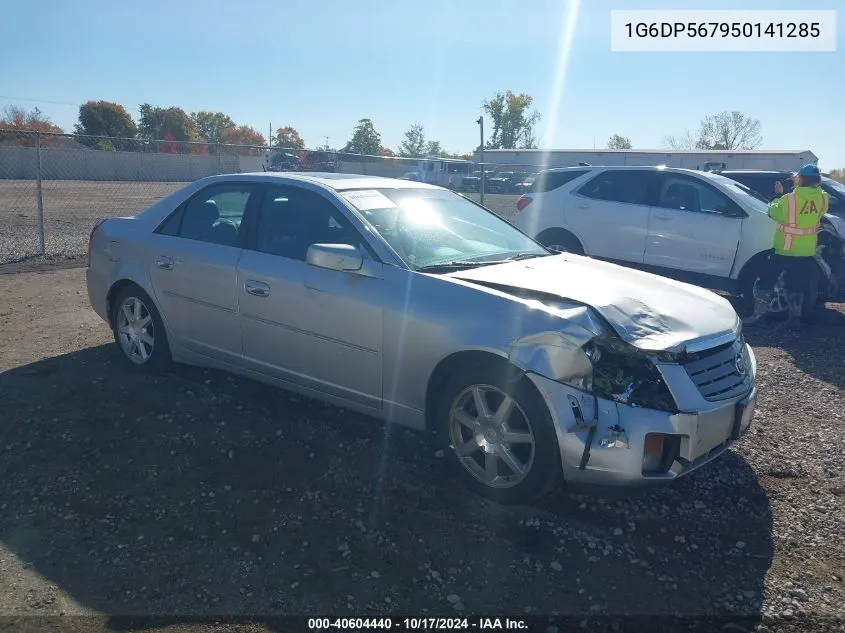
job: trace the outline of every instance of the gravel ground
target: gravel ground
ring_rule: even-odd
[[[537,507],[501,507],[471,495],[446,473],[442,457],[420,435],[223,373],[182,367],[165,376],[147,377],[124,366],[107,330],[88,306],[82,268],[0,275],[0,494],[0,623],[35,614],[37,630],[45,630],[48,616],[81,614],[183,616],[306,614],[505,615],[614,615],[751,616],[755,619],[715,630],[800,631],[833,630],[845,599],[845,435],[845,375],[843,329],[835,318],[800,335],[774,332],[747,333],[758,357],[760,400],[755,424],[746,439],[714,463],[666,488],[618,497],[557,492]],[[120,630],[114,619],[84,619],[85,631]],[[167,630],[213,630],[202,624]],[[845,317],[835,305],[829,316]]]
[[[42,189],[47,254],[52,259],[77,259],[85,257],[90,230],[98,220],[104,217],[132,215],[188,183],[143,182],[44,181]],[[35,257],[40,251],[37,210],[37,191],[35,181],[0,180],[0,265]],[[512,214],[517,196],[509,195],[486,194],[485,205],[505,218]],[[479,196],[470,194],[476,201]]]

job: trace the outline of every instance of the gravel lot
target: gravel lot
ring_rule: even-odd
[[[145,377],[124,366],[105,326],[88,307],[82,268],[0,274],[0,534],[0,623],[33,623],[38,631],[58,621],[57,629],[121,630],[110,618],[16,620],[10,617],[86,614],[177,616],[307,614],[491,614],[753,616],[725,630],[834,630],[845,596],[845,365],[841,306],[834,306],[828,322],[800,335],[777,332],[747,333],[759,360],[760,407],[750,436],[719,460],[668,488],[616,498],[558,492],[538,507],[503,508],[472,496],[446,474],[442,457],[419,435],[226,374],[184,367],[162,377]],[[199,624],[167,630],[213,630]]]
[[[102,217],[132,215],[187,183],[150,182],[44,181],[42,188],[47,253],[51,259],[78,259],[85,256],[90,229]],[[37,210],[37,193],[35,181],[0,180],[0,264],[23,261],[40,253]],[[509,195],[486,194],[485,206],[507,218],[513,211],[517,196]]]

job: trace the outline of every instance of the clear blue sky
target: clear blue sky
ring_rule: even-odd
[[[477,120],[482,100],[507,89],[532,95],[543,119],[537,129],[543,146],[566,148],[603,147],[614,132],[630,137],[635,148],[659,148],[663,135],[695,127],[704,115],[736,109],[760,120],[765,149],[813,150],[825,169],[845,166],[845,45],[841,36],[845,10],[839,13],[838,53],[614,53],[610,51],[610,9],[761,8],[761,2],[710,0],[698,3],[586,0],[580,4],[568,69],[557,109],[551,101],[568,0],[240,0],[148,0],[139,4],[109,0],[41,0],[34,5],[24,2],[5,2],[0,23],[0,105],[38,106],[65,130],[72,131],[80,103],[94,98],[122,102],[135,117],[140,103],[196,110],[220,110],[266,134],[270,126],[292,125],[300,131],[308,146],[345,144],[358,118],[371,117],[387,146],[396,148],[411,123],[424,124],[426,135],[451,151],[470,151],[478,144]],[[769,0],[765,9],[845,9],[842,0],[817,0],[809,4]],[[554,134],[547,128],[556,119]]]

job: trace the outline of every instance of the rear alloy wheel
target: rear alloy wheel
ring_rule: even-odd
[[[571,252],[567,246],[562,244],[551,244],[546,247],[549,249],[556,252],[561,253]]]
[[[114,304],[113,323],[115,340],[126,359],[136,366],[152,369],[161,369],[170,361],[170,353],[162,321],[151,299],[140,288],[130,287],[121,292]]]
[[[560,463],[557,439],[547,406],[528,379],[523,377],[515,384],[509,381],[500,367],[480,367],[467,371],[446,389],[437,419],[445,424],[443,435],[452,467],[470,488],[487,497],[503,503],[529,502],[543,494],[559,481]]]
[[[584,250],[578,239],[573,235],[567,232],[559,230],[545,232],[535,238],[543,245],[550,250],[562,253],[570,253],[578,255],[584,255]]]

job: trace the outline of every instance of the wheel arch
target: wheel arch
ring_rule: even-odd
[[[513,372],[513,376],[521,376],[524,372],[505,357],[490,351],[478,350],[461,350],[453,353],[440,360],[430,375],[426,386],[424,415],[425,421],[425,431],[431,433],[436,432],[437,426],[434,416],[437,406],[438,395],[449,379],[472,367],[490,365],[500,368],[503,373]],[[534,383],[529,380],[532,388],[536,390]]]
[[[109,324],[114,329],[114,302],[121,292],[128,287],[135,286],[142,290],[144,289],[132,279],[122,278],[113,283],[109,289],[106,296],[106,306]]]
[[[761,251],[752,256],[743,264],[737,277],[736,292],[741,294],[744,285],[748,280],[748,275],[752,274],[755,270],[759,269],[773,251],[773,249],[766,249],[768,250]]]
[[[106,306],[109,326],[114,328],[114,301],[125,289],[134,286],[143,292],[149,299],[158,313],[165,327],[165,334],[169,340],[169,325],[153,293],[135,280],[128,277],[121,277],[111,285],[106,295]]]
[[[550,239],[553,236],[559,236],[572,241],[579,248],[582,253],[586,252],[582,240],[577,235],[567,228],[559,227],[551,227],[543,230],[535,236],[535,240],[544,245],[548,244]]]

